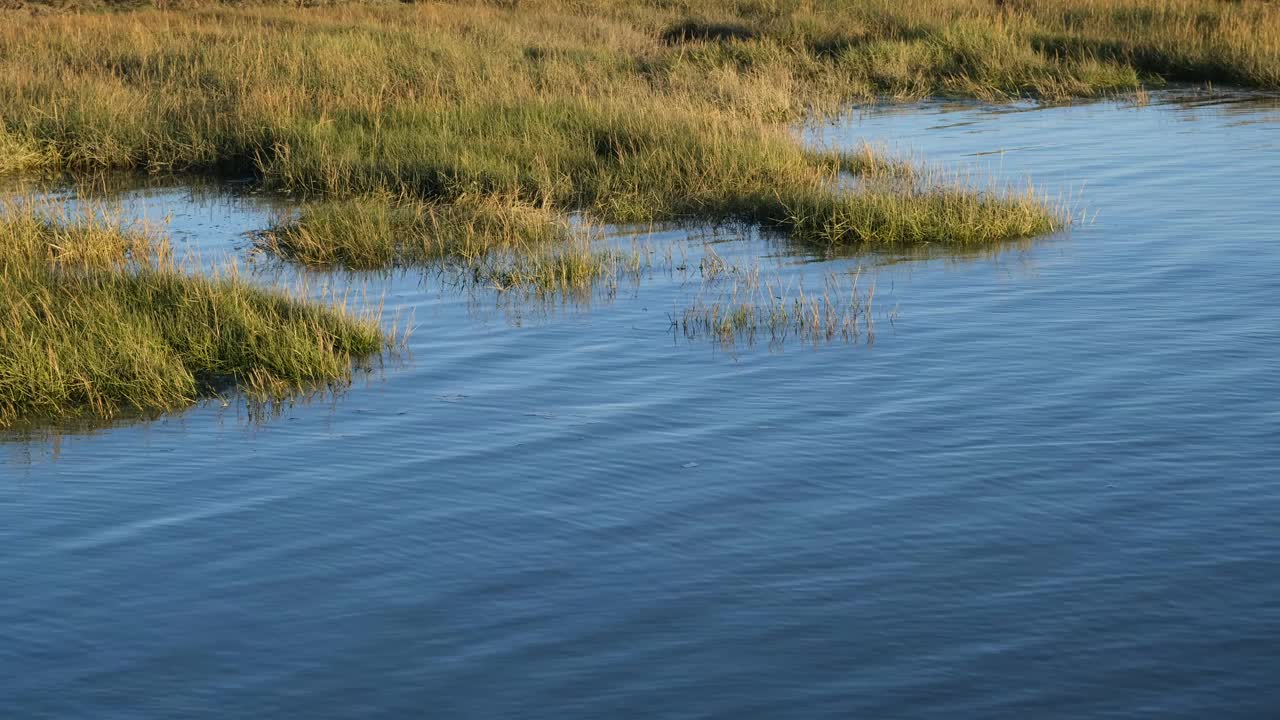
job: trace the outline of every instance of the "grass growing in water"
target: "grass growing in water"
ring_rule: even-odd
[[[920,170],[901,177],[865,178],[856,192],[796,192],[777,196],[778,209],[758,219],[760,223],[816,250],[829,253],[843,249],[880,250],[930,245],[964,250],[1052,232],[1068,223],[1067,207],[1054,205],[1029,187],[1021,191],[1012,188],[983,191],[957,179],[945,179]]]
[[[432,263],[447,260],[477,261],[499,250],[532,250],[566,242],[574,236],[574,230],[561,217],[543,208],[487,196],[464,197],[450,203],[428,202],[373,196],[346,200],[306,204],[297,217],[283,218],[257,238],[259,248],[306,265],[369,269]]]
[[[860,291],[861,268],[841,273],[829,273],[824,277],[822,290],[808,293],[800,280],[788,284],[780,280],[761,279],[759,267],[743,270],[734,268],[728,274],[726,287],[719,287],[713,296],[702,296],[671,318],[672,328],[691,340],[707,337],[726,347],[754,344],[763,338],[772,347],[780,347],[786,340],[794,338],[813,343],[873,341],[875,325],[872,315],[875,291],[874,285]]]
[[[108,419],[123,413],[152,413],[181,408],[235,385],[254,400],[269,401],[312,387],[347,382],[355,359],[378,353],[388,341],[374,320],[356,318],[345,311],[256,288],[234,277],[210,278],[188,276],[177,267],[166,242],[137,231],[115,227],[90,212],[78,217],[58,217],[55,210],[27,201],[10,201],[0,208],[0,390],[0,429],[24,422],[78,418]]]
[[[374,197],[307,204],[297,216],[279,219],[273,228],[257,235],[257,249],[311,266],[369,270],[403,266],[436,267],[467,286],[487,286],[500,291],[521,290],[547,296],[581,296],[600,284],[615,288],[619,276],[638,273],[649,261],[641,252],[596,248],[591,227],[574,226],[553,212],[514,201],[478,196],[445,203]]]

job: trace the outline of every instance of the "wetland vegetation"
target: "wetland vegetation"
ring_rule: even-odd
[[[0,327],[0,429],[31,419],[111,418],[121,414],[147,414],[180,408],[234,387],[256,400],[269,401],[312,387],[345,383],[351,375],[352,362],[377,353],[390,341],[375,320],[346,312],[339,301],[316,305],[282,292],[271,292],[252,286],[229,272],[220,277],[205,277],[183,272],[165,239],[141,229],[123,229],[93,210],[67,218],[50,206],[10,201],[0,209],[0,298],[4,299]]]
[[[258,234],[257,248],[306,265],[367,269],[414,265],[459,267],[485,285],[568,292],[635,267],[643,259],[596,247],[580,223],[679,222],[762,226],[820,254],[869,248],[934,246],[969,250],[1052,232],[1067,223],[1064,208],[1029,189],[980,188],[864,151],[842,152],[804,146],[791,127],[796,121],[841,113],[853,103],[940,96],[1048,101],[1140,92],[1176,80],[1280,89],[1280,6],[1261,0],[727,0],[507,0],[488,2],[188,3],[71,1],[0,8],[0,171],[84,173],[118,170],[160,175],[181,172],[240,179],[304,199],[302,210]],[[0,296],[11,317],[1,340],[0,422],[32,414],[174,408],[230,380],[258,394],[343,378],[352,357],[376,351],[382,340],[372,323],[252,289],[232,279],[204,280],[178,272],[152,241],[81,218],[62,226],[13,203],[4,209]],[[723,313],[693,309],[681,319],[686,328],[724,329]],[[733,311],[730,327],[768,327],[777,305],[753,315]],[[851,321],[822,319],[822,327],[857,328],[860,304]]]
[[[742,345],[752,345],[761,340],[776,348],[792,337],[810,343],[874,341],[875,321],[873,315],[875,284],[858,288],[863,271],[860,266],[852,271],[827,273],[820,290],[806,291],[802,281],[787,283],[762,275],[758,267],[745,269],[729,268],[723,272],[725,283],[713,282],[706,286],[707,292],[676,314],[670,316],[671,328],[691,340],[706,337],[729,349]]]
[[[784,123],[884,97],[963,96],[997,100],[1031,96],[1049,101],[1130,92],[1173,79],[1280,87],[1280,13],[1273,4],[1248,0],[933,1],[716,0],[710,3],[525,0],[519,2],[341,3],[318,6],[196,3],[176,9],[132,3],[85,4],[105,12],[11,10],[0,36],[0,168],[12,169],[181,171],[252,177],[267,187],[329,199],[389,195],[438,205],[471,198],[558,213],[583,210],[606,222],[681,220],[771,224],[805,241],[852,245],[881,242],[992,243],[1052,231],[1062,218],[1022,196],[941,189],[908,193],[851,192],[838,181],[842,171],[867,169],[866,158],[804,149]],[[393,253],[358,256],[348,247],[320,253],[359,267],[406,259]],[[472,227],[471,205],[437,214]]]

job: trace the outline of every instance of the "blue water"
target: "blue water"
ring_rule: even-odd
[[[815,142],[852,146],[864,139],[998,181],[1032,180],[1076,209],[1074,230],[985,258],[813,262],[762,239],[717,235],[716,252],[789,277],[862,263],[877,288],[875,342],[729,346],[672,332],[668,318],[700,293],[696,279],[658,270],[589,305],[514,307],[483,292],[462,292],[415,273],[333,279],[368,292],[414,328],[407,355],[358,378],[351,390],[256,419],[233,397],[159,419],[88,431],[9,433],[0,444],[0,718],[308,717],[1267,718],[1280,715],[1280,306],[1280,102],[1233,97],[1179,102],[1164,96],[1147,108],[1108,103],[1043,109],[931,104],[870,110],[804,131]],[[159,188],[128,194],[130,213],[164,216],[180,249],[245,262],[248,232],[270,221],[266,200]],[[708,238],[664,230],[642,240],[697,255]],[[261,282],[296,281],[293,271],[258,267]]]

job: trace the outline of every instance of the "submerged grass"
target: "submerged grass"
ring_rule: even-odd
[[[77,418],[108,419],[121,414],[152,413],[181,408],[234,386],[256,401],[273,401],[304,389],[347,382],[353,360],[380,352],[387,340],[375,320],[355,317],[341,307],[330,307],[254,287],[232,275],[210,279],[186,274],[176,265],[167,243],[142,231],[119,228],[92,211],[76,217],[59,216],[56,209],[32,202],[9,200],[0,209],[0,404],[0,429],[20,423]]]
[[[701,295],[677,314],[671,316],[672,328],[691,340],[708,338],[725,347],[748,346],[764,340],[772,347],[779,347],[788,340],[793,339],[814,343],[873,341],[875,329],[873,317],[875,285],[860,290],[861,268],[825,275],[821,290],[807,292],[801,279],[785,282],[780,279],[762,278],[759,267],[742,270],[735,268],[727,273],[724,283],[716,284],[711,295]]]
[[[637,274],[649,261],[641,252],[596,247],[592,226],[574,225],[548,209],[486,196],[465,197],[446,203],[376,196],[308,204],[296,215],[279,219],[274,227],[256,235],[256,249],[310,266],[365,270],[407,266],[436,267],[467,287],[484,286],[500,291],[519,290],[546,296],[581,297],[600,284],[614,288],[620,276]]]

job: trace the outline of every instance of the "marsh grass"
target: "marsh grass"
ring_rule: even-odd
[[[1053,216],[1021,195],[878,192],[831,182],[832,173],[879,175],[912,171],[865,152],[828,153],[806,149],[784,123],[838,112],[852,102],[933,95],[1051,100],[1129,93],[1173,79],[1223,80],[1265,88],[1280,87],[1280,11],[1274,3],[1197,0],[1093,0],[1003,4],[974,0],[782,0],[735,2],[526,0],[519,3],[344,3],[314,7],[188,3],[185,9],[95,13],[11,13],[0,34],[0,168],[125,169],[162,174],[183,171],[251,178],[261,186],[328,199],[393,197],[426,204],[440,243],[466,242],[486,205],[507,204],[511,216],[586,212],[599,221],[617,223],[670,221],[762,223],[818,243],[1001,242],[1053,229]],[[323,251],[298,232],[292,256],[357,267],[411,261],[403,248],[361,246],[358,237]]]
[[[559,214],[518,201],[483,195],[465,196],[451,202],[427,202],[383,196],[367,196],[353,199],[305,204],[295,216],[278,218],[272,228],[257,235],[256,245],[261,250],[311,266],[371,269],[427,264],[449,260],[475,263],[499,250],[527,251],[568,242],[576,232]]]
[[[0,214],[0,427],[41,420],[108,419],[123,414],[149,414],[186,407],[199,399],[237,388],[254,402],[269,403],[314,387],[340,387],[351,378],[352,362],[378,354],[390,341],[373,317],[358,317],[341,306],[330,306],[252,286],[230,271],[218,277],[198,277],[182,271],[165,239],[140,228],[121,227],[99,210],[90,209],[71,217],[50,205],[22,199],[5,201]]]
[[[710,294],[704,292],[687,306],[670,316],[672,329],[690,340],[709,339],[725,347],[751,346],[763,340],[772,348],[779,348],[790,340],[818,344],[840,342],[874,341],[875,325],[873,318],[875,287],[864,282],[860,290],[863,268],[826,273],[819,289],[806,291],[803,278],[762,277],[760,268],[755,266],[744,269],[734,268],[725,275],[725,283],[713,285]]]
[[[0,12],[0,172],[200,174],[305,197],[306,206],[258,237],[258,248],[304,265],[363,269],[429,265],[469,288],[496,288],[504,297],[579,298],[645,272],[653,253],[606,248],[568,219],[581,213],[591,222],[763,227],[823,258],[867,250],[891,254],[943,248],[968,254],[1055,231],[1068,223],[1066,210],[1029,188],[974,185],[865,149],[841,151],[807,148],[787,123],[837,115],[852,103],[934,96],[1057,101],[1116,95],[1147,102],[1146,89],[1181,80],[1280,89],[1280,4],[1258,0],[1009,0],[565,0],[299,3],[61,1]],[[0,426],[21,418],[164,411],[236,385],[257,398],[283,397],[303,387],[346,382],[353,359],[377,352],[385,339],[369,320],[252,287],[233,276],[198,278],[182,271],[163,242],[86,217],[51,219],[26,206],[10,204],[0,224]],[[716,292],[676,318],[684,332],[730,340],[800,336],[820,340],[870,336],[872,292],[829,276],[820,293],[742,278],[741,271],[708,258],[698,268]]]
[[[257,250],[314,267],[369,270],[397,267],[418,267],[437,270],[449,284],[546,297],[583,298],[598,289],[615,292],[621,279],[637,276],[651,265],[651,251],[633,246],[630,250],[602,246],[600,229],[586,222],[572,223],[560,214],[519,202],[484,196],[464,197],[452,202],[426,202],[382,196],[307,204],[296,214],[279,218],[273,227],[254,236]]]
[[[973,174],[964,176],[882,155],[867,148],[854,151],[804,150],[820,168],[791,186],[755,189],[756,196],[729,201],[714,209],[704,205],[702,215],[681,215],[685,223],[746,228],[756,225],[820,254],[930,246],[966,251],[1057,231],[1071,223],[1067,206],[1037,194],[1032,187],[1003,187]],[[257,249],[308,265],[354,269],[449,265],[468,268],[505,287],[504,275],[517,276],[525,286],[542,272],[506,273],[495,258],[510,266],[548,265],[552,260],[582,280],[608,273],[587,270],[617,265],[623,258],[593,251],[591,237],[598,234],[590,217],[574,224],[561,212],[512,197],[475,194],[448,201],[425,201],[384,194],[306,204],[300,213],[279,218],[271,229],[257,235]]]
[[[889,250],[918,245],[929,245],[961,250],[985,245],[990,246],[1060,230],[1071,221],[1066,208],[1051,202],[1031,188],[980,190],[956,182],[937,185],[911,183],[869,184],[858,191],[840,195],[827,193],[797,193],[778,199],[781,206],[777,216],[761,218],[762,225],[822,253],[833,254],[842,250]]]
[[[292,3],[241,6],[195,2],[180,10],[147,9],[144,3],[102,5],[138,8],[134,12],[72,14],[1,11],[0,42],[0,167],[124,167],[155,172],[186,170],[254,175],[288,189],[350,193],[390,187],[435,196],[473,191],[521,192],[526,198],[605,207],[638,179],[670,204],[698,170],[735,170],[730,158],[771,152],[757,128],[883,97],[963,96],[997,100],[1029,96],[1052,100],[1130,92],[1169,80],[1228,82],[1264,88],[1280,88],[1280,8],[1258,0],[1105,0],[994,4],[988,0],[831,0],[584,2],[545,0],[477,2],[365,2],[301,8]],[[616,210],[655,211],[624,192]],[[722,144],[706,166],[698,158]],[[657,170],[681,171],[668,181]]]

